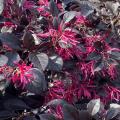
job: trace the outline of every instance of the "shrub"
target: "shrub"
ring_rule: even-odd
[[[120,98],[120,81],[119,77],[120,65],[120,45],[119,38],[120,40],[119,17],[119,9],[120,5],[119,1],[85,0],[81,1],[77,0],[0,0],[0,48],[0,90],[1,94],[0,98],[2,105],[0,111],[0,119],[35,120],[39,119],[42,120],[61,120],[63,119],[78,120],[82,119],[87,120],[93,119],[98,120],[107,119],[105,120],[115,119],[119,119],[119,111],[120,107],[118,103]],[[108,110],[109,103],[110,105]]]

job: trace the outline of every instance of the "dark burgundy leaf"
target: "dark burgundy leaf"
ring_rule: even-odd
[[[100,110],[101,104],[100,99],[94,99],[96,100],[92,100],[88,103],[87,108],[89,113],[93,116],[99,112]]]
[[[66,12],[63,17],[63,21],[66,23],[70,22],[74,17],[75,19],[76,13],[75,11],[69,11],[71,12]]]
[[[55,0],[50,0],[50,4],[49,5],[51,14],[54,16],[56,16],[60,13],[59,12],[57,5],[54,1]]]
[[[25,2],[23,1],[25,0],[17,0],[17,3],[20,8],[23,4]]]
[[[12,111],[4,110],[2,111],[0,111],[0,119],[3,120],[9,119],[13,117],[16,117],[18,115]]]
[[[120,52],[118,51],[108,51],[108,53],[109,53],[111,58],[118,60],[120,60]]]
[[[117,60],[111,58],[110,57],[107,61],[109,65],[119,65],[119,62],[118,64]]]
[[[4,80],[5,78],[4,74],[0,74],[0,81]]]
[[[119,35],[120,19],[119,21],[120,4],[119,0],[46,0],[0,0],[0,77],[0,120],[49,120],[111,120],[120,118],[120,107],[119,103],[120,95],[120,67],[119,63],[120,57],[120,46]],[[108,107],[109,103],[112,103],[109,110]],[[88,98],[85,96],[92,96]],[[72,103],[70,105],[66,102]],[[100,100],[104,102],[103,104]]]
[[[68,103],[64,100],[60,99],[53,99],[55,100],[51,100],[51,101],[47,103],[47,106],[55,107],[61,105],[62,107],[65,103],[66,104]]]
[[[47,67],[49,70],[58,71],[62,70],[63,64],[63,60],[60,56],[56,55],[52,55],[52,56],[48,58],[50,59],[49,62],[48,67]]]
[[[25,16],[22,16],[20,21],[20,25],[22,25],[26,26],[30,23],[29,22]]]
[[[14,34],[10,33],[0,33],[0,39],[2,43],[3,44],[4,44],[13,49],[20,50],[21,50],[21,43],[19,39],[20,38],[17,38]]]
[[[120,113],[119,109],[111,108],[107,111],[106,120],[110,120],[115,117]]]
[[[59,42],[58,42],[60,47],[65,49],[73,47],[72,46],[72,45],[68,43],[66,45],[66,42],[65,44],[63,40],[59,40]]]
[[[94,71],[97,71],[95,72],[102,70],[104,67],[105,66],[104,61],[99,61],[95,63],[94,67]]]
[[[99,53],[95,52],[91,52],[87,57],[86,60],[97,60],[101,59],[101,55]]]
[[[105,89],[100,89],[98,93],[98,95],[102,97],[106,97],[107,95],[107,93],[103,90]]]
[[[75,66],[76,61],[72,60],[66,60],[63,65],[63,69],[68,70],[72,70]]]
[[[53,21],[53,25],[56,30],[57,30],[59,25],[58,21],[56,17],[54,17]]]
[[[25,120],[39,120],[37,119],[33,116],[26,116],[22,119]]]
[[[5,81],[1,81],[3,82],[0,82],[0,91],[3,91],[5,88]]]
[[[10,81],[5,80],[5,78],[1,73],[0,76],[0,91],[3,91],[9,86],[10,82]]]
[[[66,4],[64,6],[65,10],[70,11],[75,11],[80,12],[80,7],[78,2],[73,0],[67,2],[63,4]]]
[[[33,63],[34,67],[39,68],[39,69],[44,71],[47,67],[48,65],[49,59],[47,55],[47,54],[44,53],[34,54],[35,53],[29,55],[29,60]]]
[[[39,45],[41,42],[41,41],[37,36],[36,34],[32,34],[32,35],[34,39],[34,43],[35,45]]]
[[[51,114],[43,114],[39,115],[40,119],[41,120],[58,120]]]
[[[111,108],[117,109],[115,108],[120,109],[120,105],[116,103],[111,103],[110,105],[110,109]]]
[[[64,120],[69,120],[67,119],[72,120],[80,120],[79,115],[79,111],[73,106],[68,104],[64,104],[66,105],[63,105],[63,112]]]
[[[34,109],[42,106],[44,102],[45,98],[44,100],[44,96],[36,95],[26,95],[28,96],[24,96],[22,99],[29,107],[34,108]]]
[[[27,31],[29,32],[25,32],[22,39],[23,41],[23,46],[28,49],[30,49],[35,45],[34,42],[34,37],[33,37],[31,32]]]
[[[105,49],[104,46],[104,44],[102,42],[98,41],[97,40],[94,44],[94,48],[95,46],[96,50],[101,51]]]
[[[4,0],[0,0],[0,14],[3,12],[4,8]]]
[[[13,30],[12,27],[3,26],[1,30],[1,33],[8,33],[6,32],[11,33],[12,33]]]
[[[112,32],[111,32],[107,38],[104,40],[108,43],[110,43],[115,34]],[[107,25],[105,23],[104,27],[107,28]],[[102,23],[100,26],[102,27]],[[104,24],[104,23],[103,22],[103,24]],[[104,28],[104,30],[105,30],[105,29]]]
[[[118,2],[109,1],[105,2],[106,7],[114,14],[117,15],[118,11],[118,6],[119,8],[120,4],[119,2]]]
[[[47,90],[47,83],[45,79],[44,73],[38,69],[36,68],[32,68],[25,74],[30,74],[31,76],[31,78],[29,79],[31,79],[29,83],[27,84],[26,89],[30,92],[37,94],[40,94]]]
[[[20,99],[16,98],[12,98],[4,101],[4,105],[5,109],[10,110],[20,110],[29,109],[31,108],[24,103],[26,102],[24,102]]]
[[[82,110],[80,111],[79,112],[79,117],[80,119],[78,120],[91,120],[92,118],[92,117],[87,110]]]
[[[21,60],[19,54],[17,52],[13,51],[14,52],[6,52],[5,54],[8,58],[8,60],[7,65],[11,66],[15,66],[15,64],[16,64]]]
[[[0,66],[3,66],[7,64],[8,62],[8,57],[4,55],[0,55]]]
[[[81,1],[77,0],[78,3],[80,7],[80,11],[83,16],[87,16],[94,12],[95,7],[97,7],[95,5],[88,1]]]

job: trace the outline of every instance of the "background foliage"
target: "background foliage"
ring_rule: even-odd
[[[74,120],[120,120],[120,107],[119,103],[120,97],[120,27],[120,4],[119,0],[0,0],[0,104],[1,102],[0,111],[0,120]]]

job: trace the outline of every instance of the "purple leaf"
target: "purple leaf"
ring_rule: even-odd
[[[93,116],[97,114],[100,110],[101,105],[100,100],[101,99],[94,99],[96,100],[92,100],[88,103],[87,108],[89,113]]]
[[[4,55],[0,55],[0,66],[3,66],[7,64],[8,62],[8,57]]]
[[[13,117],[16,117],[17,115],[15,112],[6,110],[1,110],[0,113],[0,119],[2,120],[9,119]]]
[[[80,119],[79,116],[79,112],[74,106],[67,104],[66,103],[63,107],[63,112],[64,120],[69,120],[67,119],[72,120],[79,120]]]
[[[29,56],[29,60],[33,63],[34,67],[38,68],[44,71],[47,67],[48,65],[49,59],[47,55],[48,54],[43,53],[37,54],[32,53],[34,54],[30,54]]]
[[[89,60],[97,60],[101,59],[101,55],[96,52],[93,52],[89,54],[88,55],[86,59]]]
[[[60,56],[56,55],[53,55],[49,57],[49,60],[48,67],[47,67],[49,70],[58,71],[62,70],[63,64],[63,60]]]
[[[105,66],[104,61],[97,61],[99,62],[95,63],[94,69],[94,73],[95,72],[101,71],[104,67]]]
[[[76,13],[75,11],[69,11],[71,12],[66,12],[63,17],[63,21],[66,23],[70,22],[74,17],[75,19]]]
[[[111,108],[107,111],[106,120],[110,120],[115,117],[120,113],[119,109]]]
[[[8,110],[18,110],[31,109],[20,99],[16,98],[13,98],[9,99],[5,101],[4,102],[4,107]]]
[[[45,77],[43,72],[36,68],[32,68],[25,74],[31,75],[30,82],[27,84],[26,89],[30,92],[37,94],[40,94],[47,90],[47,82],[45,81]]]
[[[47,106],[54,107],[61,105],[62,106],[65,104],[67,104],[67,102],[61,99],[53,99],[55,100],[51,100],[51,101],[47,103]]]
[[[59,11],[56,3],[52,0],[50,0],[49,7],[50,7],[50,11],[53,16],[57,16],[59,13]]]
[[[0,33],[0,39],[2,43],[3,44],[4,44],[13,49],[20,50],[21,50],[21,43],[19,39],[20,38],[17,38],[14,34],[10,33]]]
[[[15,66],[15,64],[17,64],[21,59],[18,53],[14,51],[12,52],[7,52],[4,54],[8,57],[8,61],[7,65],[11,66]]]
[[[0,0],[0,14],[3,12],[4,8],[4,0]]]
[[[40,120],[58,120],[51,114],[42,114],[38,117],[40,117]]]

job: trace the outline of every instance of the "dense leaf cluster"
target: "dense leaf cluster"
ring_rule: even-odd
[[[120,107],[119,103],[120,97],[120,0],[0,0],[0,104],[1,102],[0,111],[0,120],[120,120]]]

